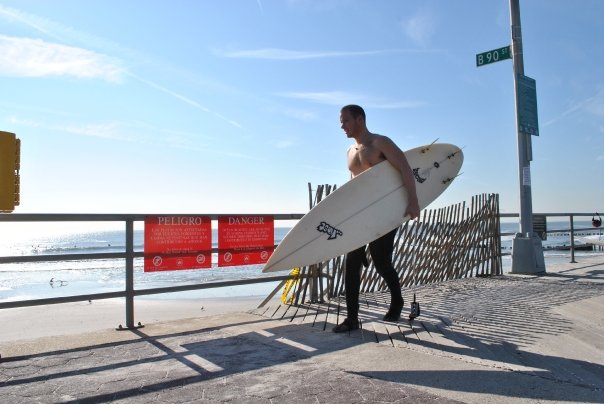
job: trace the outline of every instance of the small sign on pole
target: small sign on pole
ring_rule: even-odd
[[[547,240],[547,220],[545,215],[533,215],[533,231],[539,236],[541,240]]]
[[[537,105],[536,84],[535,80],[527,76],[518,73],[516,82],[518,97],[518,123],[520,132],[530,135],[538,136],[539,134]]]
[[[503,60],[507,59],[511,59],[512,57],[510,46],[506,46],[501,48],[500,48],[481,53],[476,55],[476,66],[479,67],[488,64],[494,63]]]

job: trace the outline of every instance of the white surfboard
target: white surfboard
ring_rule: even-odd
[[[272,272],[316,264],[347,253],[376,239],[398,227],[409,218],[404,217],[408,202],[407,191],[403,186],[400,173],[388,162],[384,161],[365,171],[334,191],[306,214],[288,233],[277,247],[265,266],[262,272]],[[444,191],[458,174],[463,161],[463,153],[459,147],[449,144],[434,144],[409,150],[405,154],[416,180],[416,188],[420,209],[424,209]]]
[[[587,244],[597,245],[604,246],[604,235],[590,235],[592,236],[574,237],[578,240],[583,242]]]

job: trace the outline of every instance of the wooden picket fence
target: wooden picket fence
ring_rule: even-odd
[[[483,194],[472,197],[469,205],[464,202],[439,209],[424,210],[419,220],[406,222],[398,229],[393,256],[393,263],[398,272],[401,287],[409,287],[467,277],[498,275],[502,272],[498,194]],[[320,264],[301,268],[299,272],[299,279],[290,289],[288,303],[296,305],[308,301],[314,302],[328,300],[344,294],[344,255]],[[367,254],[370,265],[362,271],[361,293],[381,291],[387,290],[387,286],[376,271],[369,254]],[[309,184],[310,205],[313,206],[334,190],[336,186],[320,185],[317,189],[313,199],[311,185]]]

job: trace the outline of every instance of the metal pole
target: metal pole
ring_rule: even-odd
[[[133,262],[134,258],[133,221],[132,217],[126,220],[126,290],[126,329],[134,329],[134,276],[133,271],[134,266]]]
[[[570,239],[571,247],[570,245],[571,255],[571,263],[578,263],[575,259],[575,253],[574,232],[574,217],[571,213],[570,218]]]
[[[518,108],[519,97],[517,83],[518,75],[524,75],[523,51],[521,29],[519,6],[519,0],[510,0],[511,26],[513,61],[513,70],[515,91],[517,134],[518,157],[519,171],[520,195],[520,231],[525,237],[531,235],[533,231],[532,216],[532,199],[530,179],[530,157],[528,153],[531,148],[531,136],[520,131]]]
[[[518,160],[518,167],[520,202],[520,231],[513,240],[512,265],[512,273],[537,273],[545,271],[541,240],[533,233],[531,180],[530,165],[532,158],[531,135],[520,130],[519,115],[519,101],[518,80],[520,75],[524,75],[523,51],[519,4],[519,0],[510,0],[510,8],[513,66],[513,70],[515,93]]]

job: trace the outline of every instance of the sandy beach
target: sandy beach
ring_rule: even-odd
[[[5,309],[0,310],[0,321],[2,325],[0,335],[0,343],[5,343],[13,341],[22,341],[44,337],[48,337],[86,333],[103,330],[113,330],[126,323],[125,299],[118,298],[84,302],[68,303],[42,306]],[[197,318],[248,311],[258,307],[267,296],[235,296],[237,297],[186,299],[153,299],[135,298],[134,305],[134,324],[140,322],[144,325],[168,321],[191,318]]]

